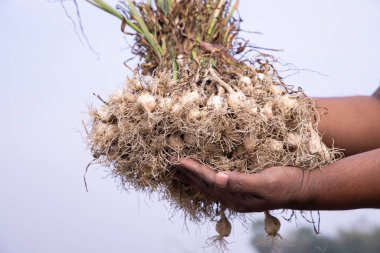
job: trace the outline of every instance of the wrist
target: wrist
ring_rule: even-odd
[[[301,170],[300,168],[299,183],[296,187],[297,187],[295,194],[291,195],[293,197],[289,201],[290,208],[296,210],[313,210],[316,204],[316,195],[317,189],[318,184],[314,183],[319,181],[317,180],[319,169],[309,170]]]

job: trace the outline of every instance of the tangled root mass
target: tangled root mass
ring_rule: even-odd
[[[218,171],[230,170],[245,173],[256,173],[273,166],[295,166],[306,169],[319,168],[334,161],[340,154],[336,150],[327,148],[322,142],[312,118],[316,116],[315,103],[300,90],[295,91],[284,85],[271,65],[262,62],[258,68],[244,66],[240,68],[225,66],[216,68],[210,64],[199,65],[183,59],[184,63],[179,72],[179,81],[174,81],[170,71],[158,68],[152,75],[136,75],[129,79],[125,88],[112,94],[104,105],[99,108],[91,110],[91,130],[89,136],[89,142],[93,155],[102,164],[111,168],[112,174],[121,180],[122,184],[146,192],[158,191],[163,199],[168,199],[174,207],[182,209],[191,220],[200,221],[216,217],[219,206],[217,202],[190,187],[172,179],[173,171],[171,167],[173,158],[190,157]]]

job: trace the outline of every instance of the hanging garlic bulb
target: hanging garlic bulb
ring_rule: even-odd
[[[281,237],[278,233],[281,227],[281,223],[280,222],[277,218],[273,216],[267,211],[264,211],[265,215],[264,224],[265,230],[267,233],[267,235],[273,238],[278,237],[282,238]]]
[[[216,223],[216,227],[215,228],[218,233],[221,237],[227,237],[230,235],[232,227],[230,222],[229,221],[226,217],[223,210],[220,220]]]

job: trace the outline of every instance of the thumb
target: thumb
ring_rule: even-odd
[[[234,192],[245,192],[252,193],[257,191],[260,187],[265,187],[265,185],[263,186],[263,183],[268,181],[263,181],[264,178],[258,173],[256,174],[247,174],[230,171],[224,171],[216,174],[214,180],[215,185],[225,189],[227,188]]]
[[[215,175],[215,177],[214,182],[216,186],[222,188],[226,188],[228,183],[228,177],[229,177],[226,173],[220,172]]]

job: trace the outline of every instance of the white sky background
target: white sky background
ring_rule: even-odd
[[[205,238],[214,234],[213,224],[197,228],[189,224],[189,232],[184,228],[182,218],[178,215],[169,220],[170,214],[167,209],[167,203],[136,196],[135,192],[125,193],[118,189],[112,178],[105,178],[104,168],[92,167],[88,174],[89,193],[85,192],[82,177],[86,165],[92,159],[81,136],[84,132],[80,121],[86,117],[87,105],[99,103],[91,94],[95,92],[106,98],[114,90],[121,87],[128,73],[122,62],[131,56],[119,30],[120,24],[115,18],[103,13],[79,0],[83,24],[92,45],[99,53],[100,59],[81,43],[75,33],[71,22],[65,15],[59,3],[53,3],[43,0],[0,0],[0,85],[1,89],[0,114],[2,118],[0,126],[0,253],[81,252],[99,253],[104,252],[201,252]],[[329,76],[305,72],[288,79],[288,83],[302,86],[310,96],[369,95],[376,89],[380,80],[380,0],[349,1],[337,0],[305,1],[301,0],[283,1],[257,1],[241,0],[240,13],[244,20],[243,29],[261,32],[265,35],[241,34],[259,46],[285,49],[275,55],[301,68],[313,69]],[[380,210],[355,210],[357,211],[322,212],[322,232],[328,236],[341,227],[353,227],[358,221],[365,224],[380,224]],[[254,252],[249,245],[251,234],[235,224],[230,247],[233,252]],[[296,225],[284,223],[283,236]],[[66,6],[72,10],[72,4],[67,2]]]

